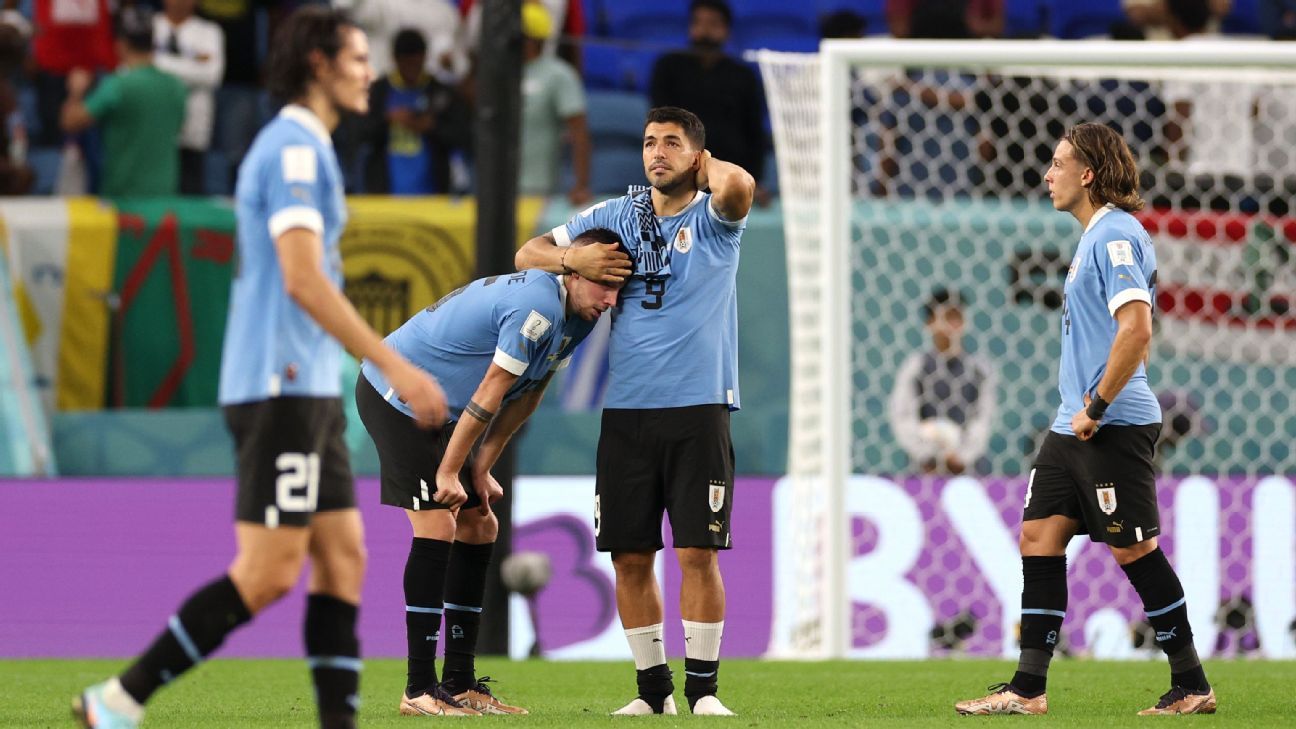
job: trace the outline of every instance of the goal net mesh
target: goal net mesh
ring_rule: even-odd
[[[1193,68],[1190,55],[1177,67],[1086,67],[1074,57],[1028,67],[961,67],[935,63],[886,68],[881,60],[849,62],[841,88],[820,90],[820,56],[760,52],[775,141],[788,255],[792,370],[788,525],[795,550],[793,598],[781,603],[774,653],[823,656],[867,647],[886,631],[887,616],[847,596],[845,650],[826,644],[824,596],[849,573],[830,574],[827,489],[834,487],[820,444],[834,437],[834,416],[848,408],[847,445],[850,473],[886,476],[917,504],[927,532],[908,577],[926,593],[931,650],[1011,653],[1017,604],[976,604],[978,564],[937,509],[957,471],[982,483],[1014,541],[1029,464],[1056,411],[1062,288],[1081,229],[1073,217],[1053,210],[1044,180],[1055,144],[1069,125],[1085,120],[1111,125],[1128,141],[1140,165],[1145,209],[1137,215],[1154,238],[1159,268],[1149,380],[1166,414],[1157,464],[1168,485],[1193,475],[1230,482],[1218,504],[1222,585],[1197,611],[1213,620],[1219,604],[1252,594],[1227,583],[1251,584],[1251,490],[1265,475],[1296,475],[1296,217],[1296,74],[1286,70]],[[846,296],[848,396],[835,400],[826,384],[825,269],[849,263]],[[1076,650],[1092,650],[1102,637],[1078,619],[1131,596],[1116,574],[1110,586],[1074,580],[1065,637]],[[848,221],[845,257],[836,256],[820,219],[824,197],[840,196]],[[845,533],[846,561],[878,548],[879,538],[870,520],[851,518]],[[847,159],[847,174],[831,180],[821,169],[823,143]],[[843,118],[821,128],[826,93],[844,95]],[[962,330],[943,304],[931,318],[926,305],[948,300],[960,309]],[[961,341],[963,353],[936,350],[941,337]],[[1070,571],[1102,571],[1076,557]]]

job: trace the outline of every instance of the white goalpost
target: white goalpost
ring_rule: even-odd
[[[796,553],[778,557],[772,655],[787,657],[910,655],[916,642],[869,651],[867,625],[896,623],[899,613],[878,617],[862,606],[859,584],[883,579],[857,562],[862,553],[888,546],[887,537],[854,517],[886,501],[888,491],[855,483],[874,475],[948,506],[947,480],[926,474],[888,421],[888,405],[901,364],[928,341],[920,307],[937,287],[957,291],[963,304],[968,349],[996,370],[996,411],[985,448],[964,472],[987,490],[1024,479],[1037,438],[1046,430],[1058,401],[1055,388],[1061,282],[1080,231],[1071,217],[1052,210],[1043,180],[1051,150],[1066,127],[1089,120],[1117,127],[1139,159],[1146,208],[1139,216],[1153,235],[1158,251],[1157,330],[1149,376],[1167,414],[1159,467],[1167,477],[1224,479],[1242,489],[1257,488],[1269,475],[1296,475],[1296,129],[1296,46],[1258,41],[1147,42],[1081,41],[826,40],[817,55],[758,51],[774,135],[786,239],[791,329],[789,463],[775,528]],[[956,608],[993,623],[1007,653],[1011,610],[962,604],[957,554],[925,564],[917,556],[908,576],[930,580],[930,613],[909,616],[936,625]],[[1225,578],[1251,554],[1238,534],[1238,555],[1221,557]],[[1252,508],[1240,499],[1220,505],[1220,524]],[[1207,594],[1200,609],[1213,620],[1218,595]],[[1097,592],[1076,599],[1102,602]]]

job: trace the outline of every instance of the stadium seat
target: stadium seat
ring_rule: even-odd
[[[642,136],[642,130],[649,104],[644,95],[638,93],[611,91],[590,91],[587,100],[587,122],[594,148],[629,144],[637,149]]]
[[[1045,30],[1049,10],[1047,0],[1005,0],[1004,9],[1005,20],[1004,35],[1008,38],[1035,38],[1040,36]]]
[[[637,142],[634,146],[620,145],[600,148],[596,145],[593,151],[591,163],[591,189],[596,194],[623,194],[628,186],[634,184],[639,185],[646,184],[641,147]]]
[[[809,34],[779,32],[759,33],[748,33],[744,32],[738,36],[739,46],[745,50],[766,49],[795,52],[817,52],[819,48],[819,39],[817,35]]]
[[[688,0],[664,0],[651,4],[619,0],[605,3],[603,7],[603,16],[606,22],[607,34],[611,37],[636,40],[666,38],[681,44],[687,36],[688,20]]]
[[[583,71],[585,85],[590,89],[621,89],[625,87],[625,80],[622,75],[620,67],[622,52],[621,48],[600,43],[587,41],[582,48]]]
[[[886,16],[886,0],[817,0],[816,7],[816,16],[820,19],[831,13],[844,10],[852,12],[862,17],[867,23],[866,36],[886,35],[890,32]]]
[[[818,35],[817,17],[803,10],[799,11],[785,1],[779,2],[749,2],[736,5],[733,28],[734,34],[775,33],[814,35]]]
[[[1262,34],[1259,17],[1261,0],[1233,0],[1231,12],[1222,19],[1221,28],[1224,33],[1231,34]]]
[[[1111,25],[1125,17],[1119,0],[1088,0],[1082,3],[1069,0],[1056,0],[1050,4],[1050,30],[1052,35],[1061,39],[1079,39],[1097,36],[1110,36]]]
[[[653,68],[658,58],[664,51],[659,48],[641,49],[623,51],[619,66],[621,75],[625,82],[624,89],[647,93],[650,85]]]
[[[49,195],[53,193],[58,176],[61,158],[61,149],[57,147],[33,147],[28,150],[28,163],[33,169],[35,176],[35,182],[32,192],[37,195]]]

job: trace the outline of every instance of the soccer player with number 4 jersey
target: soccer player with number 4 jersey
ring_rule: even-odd
[[[681,575],[681,615],[686,643],[685,694],[694,715],[732,715],[717,696],[720,645],[726,607],[717,551],[731,547],[734,456],[730,438],[729,413],[738,408],[736,278],[741,238],[756,187],[752,176],[738,166],[713,158],[706,149],[704,126],[692,112],[662,106],[648,112],[643,137],[643,164],[650,185],[588,208],[545,235],[530,240],[517,255],[518,268],[541,268],[552,273],[573,271],[596,280],[630,276],[612,322],[609,380],[598,448],[594,520],[597,549],[613,553],[618,609],[637,669],[638,696],[615,714],[675,714],[674,683],[664,655],[662,599],[654,571],[655,553],[662,549],[662,514],[668,513]],[[627,260],[599,247],[572,248],[571,241],[595,226],[618,231],[635,265],[631,276]]]
[[[1045,714],[1047,671],[1061,631],[1067,605],[1066,546],[1073,536],[1083,534],[1106,544],[1142,600],[1149,621],[1170,664],[1170,689],[1140,715],[1214,713],[1217,701],[1194,647],[1184,591],[1173,567],[1158,546],[1160,530],[1153,459],[1162,420],[1160,405],[1149,388],[1146,375],[1157,274],[1155,253],[1149,235],[1132,214],[1144,206],[1138,194],[1138,168],[1132,153],[1120,135],[1102,124],[1086,123],[1073,127],[1058,141],[1046,180],[1055,209],[1072,214],[1084,228],[1065,282],[1059,384],[1061,404],[1028,478],[1020,543],[1023,567],[1019,665],[1010,682],[991,686],[989,696],[956,703],[958,714]]]
[[[308,557],[312,561],[303,633],[322,728],[349,729],[356,725],[361,664],[356,626],[365,562],[362,531],[345,444],[340,375],[341,344],[374,364],[425,427],[440,425],[446,414],[445,396],[435,381],[383,343],[343,295],[339,241],[346,219],[342,177],[329,137],[342,111],[365,113],[372,76],[365,34],[336,10],[304,7],[285,21],[273,44],[268,73],[271,93],[289,103],[259,134],[240,167],[236,191],[238,270],[233,285],[222,359],[219,399],[235,444],[237,467],[236,527],[237,554],[226,572],[188,597],[147,650],[121,675],[89,688],[74,699],[74,713],[83,726],[99,729],[130,729],[138,725],[150,695],[215,652],[229,634],[287,593],[297,580]]]

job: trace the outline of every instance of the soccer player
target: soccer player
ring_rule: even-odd
[[[527,710],[501,702],[475,673],[474,658],[487,572],[499,526],[490,506],[503,492],[489,472],[512,435],[533,412],[554,372],[563,366],[577,345],[589,334],[600,314],[616,304],[620,285],[595,283],[577,275],[557,276],[534,270],[506,276],[492,276],[467,284],[416,315],[386,338],[387,344],[437,377],[445,387],[452,421],[436,431],[420,431],[380,370],[366,362],[355,388],[358,412],[379,451],[382,503],[404,509],[414,533],[404,572],[408,655],[406,687],[399,705],[400,715],[527,714]],[[578,237],[573,245],[620,246],[620,238],[608,229],[591,229]],[[437,682],[435,659],[444,613],[446,632],[444,680]]]
[[[73,701],[76,715],[85,727],[136,727],[151,694],[212,654],[226,636],[290,590],[308,557],[312,563],[304,633],[322,728],[354,728],[361,662],[355,628],[365,560],[362,532],[343,435],[344,419],[340,396],[340,343],[378,367],[422,423],[438,426],[445,418],[445,396],[432,378],[389,349],[342,295],[338,242],[345,222],[342,178],[329,139],[341,111],[365,112],[371,78],[365,35],[335,10],[308,8],[297,11],[279,31],[269,63],[269,86],[274,95],[291,102],[261,131],[239,170],[236,201],[240,269],[234,282],[223,353],[219,398],[235,443],[238,478],[236,513],[237,554],[227,572],[189,596],[149,648],[123,674],[86,690]]]
[[[1160,407],[1149,387],[1145,368],[1152,330],[1156,261],[1150,237],[1131,213],[1141,209],[1136,161],[1123,139],[1106,125],[1087,123],[1073,127],[1058,141],[1046,179],[1055,208],[1073,215],[1084,229],[1067,277],[1061,326],[1062,346],[1059,379],[1061,406],[1038,454],[1027,485],[1020,542],[1024,577],[1018,670],[1008,683],[991,686],[991,695],[955,704],[959,714],[1046,714],[1046,675],[1065,615],[1067,600],[1065,548],[1072,536],[1087,533],[1092,541],[1104,541],[1136,590],[1170,664],[1171,689],[1140,715],[1214,713],[1217,703],[1194,647],[1183,587],[1158,544],[1159,525],[1153,457],[1162,419]]]
[[[740,242],[755,189],[753,177],[738,166],[716,159],[706,150],[704,126],[693,113],[674,107],[657,107],[648,112],[643,137],[643,162],[650,186],[592,206],[546,234],[528,241],[515,258],[519,268],[541,268],[552,273],[576,271],[589,277],[628,275],[628,263],[603,250],[570,247],[572,240],[591,227],[611,227],[626,241],[636,268],[614,313],[610,349],[610,378],[598,447],[594,523],[598,550],[612,552],[618,609],[638,672],[638,696],[615,714],[674,714],[673,681],[664,653],[661,597],[654,571],[655,553],[662,548],[661,515],[668,512],[681,573],[681,613],[686,642],[685,693],[694,714],[732,715],[716,696],[725,598],[717,551],[730,548],[734,461],[729,428],[730,411],[738,409],[736,283]]]

